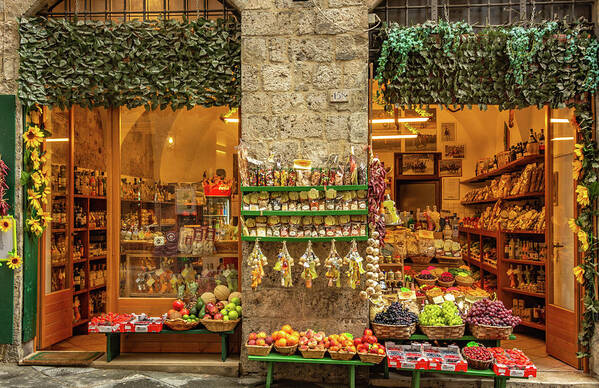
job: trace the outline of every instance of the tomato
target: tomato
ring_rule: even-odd
[[[173,309],[178,310],[176,311],[181,311],[185,306],[183,301],[179,299],[178,299],[174,301],[173,302]],[[184,313],[183,315],[185,315]]]
[[[365,329],[364,332],[364,336],[371,336],[373,335],[373,331],[370,329]]]
[[[360,338],[355,338],[353,342],[356,347],[358,347],[361,343],[362,345],[362,339]]]

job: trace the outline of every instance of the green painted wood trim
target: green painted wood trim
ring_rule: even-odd
[[[31,340],[36,336],[37,328],[37,306],[38,284],[38,247],[39,239],[24,230],[23,235],[23,313],[22,324],[22,339],[24,343]],[[23,107],[23,126],[25,127],[27,112]],[[26,195],[23,198],[23,209],[26,209]]]
[[[358,359],[346,360],[334,360],[327,356],[327,357],[320,359],[314,359],[304,358],[299,355],[291,355],[287,356],[275,353],[272,353],[266,356],[260,356],[248,355],[248,360],[255,361],[269,362],[273,362],[302,363],[321,364],[336,365],[343,365],[366,366],[371,366],[375,364],[369,363],[363,362]]]
[[[15,194],[14,190],[16,182],[15,171],[15,164],[16,156],[15,147],[16,117],[16,99],[14,95],[0,95],[0,139],[0,153],[4,162],[8,165],[9,171],[7,178],[8,189],[6,197],[10,205],[9,214],[14,215],[15,199]],[[14,271],[5,265],[0,268],[0,344],[13,344],[14,290]]]

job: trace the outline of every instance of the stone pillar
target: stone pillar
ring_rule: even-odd
[[[366,148],[368,140],[368,38],[367,3],[362,0],[320,0],[295,2],[291,0],[247,0],[242,6],[242,140],[247,144],[251,155],[263,161],[273,154],[289,167],[294,158],[311,159],[316,166],[322,166],[331,153],[346,157],[352,148],[360,161],[366,163]],[[269,259],[269,265],[266,269],[267,277],[255,292],[251,288],[250,272],[245,262],[254,243],[243,243],[243,302],[244,306],[243,339],[252,331],[271,332],[284,324],[291,324],[296,331],[311,328],[333,334],[347,331],[358,335],[368,324],[368,305],[358,298],[358,290],[327,288],[323,266],[319,271],[320,276],[312,289],[306,289],[299,275],[299,267],[294,268],[293,288],[280,287],[278,274],[271,270],[281,244],[264,242],[260,245]],[[275,367],[277,376],[308,380],[328,381],[332,378],[345,379],[347,371],[343,368],[288,364]],[[248,362],[244,349],[241,356],[243,373],[263,371],[264,364]],[[299,258],[306,248],[306,243],[289,243],[288,248],[293,258]],[[317,243],[314,250],[323,263],[328,254],[330,243]],[[330,102],[331,91],[347,91],[347,102]],[[349,244],[337,243],[337,249],[342,256],[348,252]]]

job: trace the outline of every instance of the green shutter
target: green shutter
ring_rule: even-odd
[[[0,152],[2,159],[7,165],[9,169],[7,180],[8,188],[7,195],[7,199],[10,206],[9,213],[14,215],[15,199],[14,191],[16,182],[15,175],[15,147],[16,117],[16,100],[14,95],[0,95],[0,140]],[[4,264],[0,269],[0,344],[12,344],[13,340],[14,292],[13,294],[14,280],[14,271]]]

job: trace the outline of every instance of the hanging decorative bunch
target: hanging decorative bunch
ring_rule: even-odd
[[[289,287],[293,286],[292,277],[292,268],[294,265],[294,260],[288,251],[285,240],[279,252],[277,257],[277,261],[274,266],[273,270],[281,272],[281,285],[284,287]]]
[[[360,293],[361,298],[366,299],[370,299],[374,304],[374,301],[379,299],[382,295],[382,287],[380,282],[384,279],[384,275],[380,269],[379,263],[380,261],[379,257],[380,251],[380,241],[378,240],[379,234],[377,231],[372,231],[371,236],[368,240],[368,246],[366,249],[366,290]]]
[[[341,271],[343,263],[343,260],[338,253],[335,246],[335,240],[332,240],[331,244],[331,248],[328,256],[325,261],[325,267],[327,270],[326,274],[327,282],[328,287],[334,287],[341,288]]]
[[[248,265],[252,268],[251,273],[252,281],[251,286],[254,290],[260,285],[265,274],[264,269],[265,266],[268,265],[268,259],[263,253],[259,245],[257,240],[252,251],[248,257]]]
[[[381,213],[381,206],[383,201],[386,188],[386,171],[382,163],[378,158],[372,157],[370,162],[368,179],[368,213],[370,229],[378,232],[377,238],[380,242],[380,246],[383,246],[386,229],[385,220]]]
[[[21,183],[25,189],[27,201],[27,211],[26,226],[28,231],[34,236],[39,238],[51,221],[51,217],[49,212],[44,211],[44,207],[48,202],[48,198],[51,191],[48,173],[46,166],[47,158],[43,146],[44,139],[51,134],[43,128],[42,115],[42,109],[39,107],[27,114],[27,129],[23,135],[24,143],[24,167],[21,176]]]
[[[320,260],[313,251],[312,246],[312,242],[308,240],[308,245],[305,252],[299,259],[299,263],[302,268],[301,278],[305,280],[305,284],[306,288],[311,288],[315,279],[319,277],[316,269],[320,264]]]
[[[6,182],[7,176],[9,170],[8,167],[2,159],[0,159],[0,216],[6,216],[9,208],[9,205],[5,196],[8,186]]]
[[[347,255],[343,258],[343,263],[349,267],[346,271],[346,274],[349,280],[349,284],[352,289],[356,289],[356,287],[360,285],[362,275],[365,271],[363,267],[363,258],[361,257],[357,248],[357,243],[353,239],[351,247]]]

